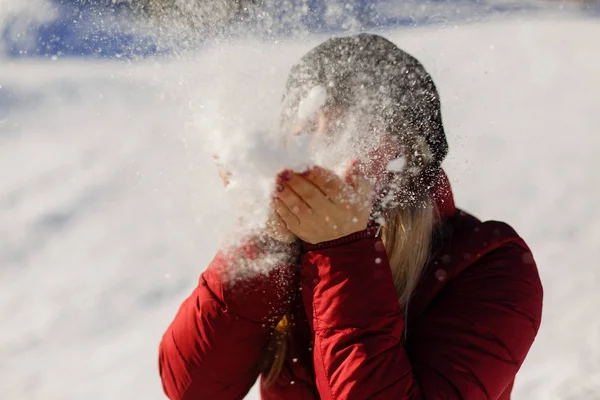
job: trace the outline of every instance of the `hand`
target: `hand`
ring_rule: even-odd
[[[275,211],[273,205],[271,205],[271,209],[266,223],[265,232],[269,237],[277,241],[287,244],[294,243],[297,239],[296,235],[295,235],[288,230],[285,223]],[[222,166],[217,155],[213,153],[213,159],[215,162],[220,176],[224,186],[227,187],[230,183],[229,179],[231,175],[229,171]]]
[[[287,244],[292,244],[299,238],[290,231],[287,227],[285,222],[277,212],[273,206],[271,208],[270,214],[266,223],[265,233],[271,238],[277,241]]]
[[[366,229],[372,208],[372,194],[371,186],[367,180],[353,173],[344,180],[331,171],[316,166],[303,175],[287,171],[280,175],[276,194],[275,209],[277,213],[285,223],[288,230],[307,243],[315,244],[340,238]]]

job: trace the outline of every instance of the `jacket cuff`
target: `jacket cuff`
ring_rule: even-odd
[[[229,251],[219,251],[209,266],[201,275],[199,285],[206,285],[218,300],[229,313],[256,323],[266,323],[276,325],[288,308],[289,300],[298,284],[298,273],[296,265],[299,251],[298,245],[276,242],[270,242],[268,238],[261,238],[254,236],[242,245]],[[259,271],[266,269],[270,263],[269,271],[264,273]]]
[[[365,230],[353,233],[349,235],[336,239],[315,244],[308,243],[306,242],[302,242],[302,251],[305,252],[321,249],[330,248],[339,246],[357,241],[364,238],[374,238],[378,235],[379,227],[371,223]]]

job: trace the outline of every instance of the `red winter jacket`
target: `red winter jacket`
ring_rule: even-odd
[[[201,276],[197,287],[185,301],[162,339],[159,352],[160,373],[165,392],[170,399],[242,399],[261,372],[261,360],[273,333],[273,327],[286,312],[290,318],[291,334],[283,371],[273,385],[261,388],[262,399],[509,399],[515,377],[538,331],[542,307],[542,288],[535,263],[528,247],[512,228],[501,222],[484,222],[456,209],[450,194],[438,203],[443,219],[434,239],[431,257],[405,313],[400,307],[387,258],[380,239],[366,231],[331,242],[305,247],[298,267],[282,265],[267,277],[257,277],[242,285],[226,284],[220,273],[237,261],[219,253]]]

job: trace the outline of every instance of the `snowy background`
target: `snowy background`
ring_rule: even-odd
[[[120,4],[109,7],[34,0],[0,0],[0,392],[5,399],[164,399],[157,371],[157,348],[161,335],[232,225],[231,200],[221,186],[215,166],[202,148],[210,130],[198,128],[203,108],[218,98],[235,121],[261,120],[276,111],[287,69],[302,53],[332,34],[356,29],[357,25],[324,26],[299,36],[280,32],[279,38],[242,39],[239,35],[175,51],[150,38],[148,27],[131,28]],[[532,247],[546,291],[543,327],[517,379],[514,399],[600,399],[600,244],[600,41],[600,8],[593,4],[458,2],[408,3],[397,9],[382,3],[382,19],[362,25],[384,35],[421,60],[436,81],[441,94],[445,124],[451,151],[445,164],[459,206],[483,218],[509,221]],[[248,398],[259,398],[255,387]]]

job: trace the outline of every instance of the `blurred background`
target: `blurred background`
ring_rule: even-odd
[[[276,116],[287,70],[297,58],[327,37],[363,31],[378,32],[418,58],[430,72],[440,91],[450,154],[444,166],[450,177],[458,206],[481,218],[509,221],[531,246],[545,287],[545,308],[542,329],[516,381],[514,399],[600,399],[600,269],[600,134],[600,1],[514,1],[434,0],[424,1],[212,0],[0,0],[0,394],[6,399],[163,399],[157,368],[157,345],[182,300],[187,296],[232,225],[231,202],[224,193],[216,169],[204,148],[212,129],[203,122],[205,106],[216,102],[234,118],[245,121]],[[259,399],[255,387],[247,398]]]

